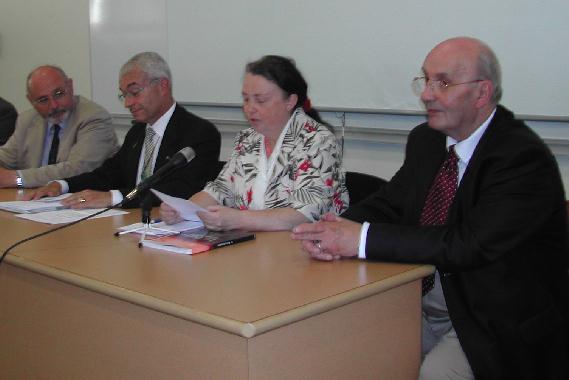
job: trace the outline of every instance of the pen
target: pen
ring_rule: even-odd
[[[129,233],[134,232],[131,230],[126,230],[122,231],[118,231],[114,233],[114,236],[118,236]]]

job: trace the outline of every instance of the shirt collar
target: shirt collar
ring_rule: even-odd
[[[148,124],[148,126],[152,128],[155,132],[155,133],[161,137],[163,136],[167,125],[168,125],[170,119],[173,114],[175,109],[176,103],[174,102],[172,106],[153,124],[152,125]]]
[[[453,138],[448,135],[446,139],[446,144],[447,150],[451,145],[455,145],[455,151],[460,160],[467,165],[471,158],[478,143],[491,121],[496,111],[495,108],[488,118],[482,123],[480,127],[475,130],[468,138],[459,142]]]
[[[67,120],[65,120],[59,123],[48,123],[48,130],[49,132],[53,131],[53,126],[57,124],[60,128],[60,130],[61,132],[64,128],[65,130]]]

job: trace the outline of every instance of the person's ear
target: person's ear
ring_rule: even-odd
[[[493,83],[489,80],[484,80],[480,82],[478,95],[476,104],[479,109],[485,106],[490,103],[495,90]]]
[[[294,110],[295,107],[298,101],[298,95],[296,94],[291,94],[288,98],[286,102],[286,107],[289,112],[293,110]]]

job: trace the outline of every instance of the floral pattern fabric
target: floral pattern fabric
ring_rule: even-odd
[[[281,208],[290,207],[300,212],[311,221],[317,220],[325,213],[330,211],[339,214],[347,209],[349,202],[348,192],[345,183],[345,172],[341,164],[341,153],[335,135],[325,126],[315,121],[298,108],[292,115],[283,139],[280,150],[272,153],[278,155],[273,169],[268,178],[268,184],[264,196],[264,208]],[[204,190],[224,206],[240,209],[250,209],[253,197],[254,185],[258,172],[257,168],[262,154],[264,155],[264,136],[257,132],[252,128],[248,128],[237,135],[231,157],[214,181],[209,182]]]

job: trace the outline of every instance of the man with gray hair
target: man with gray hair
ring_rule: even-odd
[[[430,264],[436,267],[435,275],[423,281],[422,314],[422,362],[419,379],[569,379],[569,272],[567,216],[564,191],[556,161],[548,148],[536,134],[504,107],[498,104],[501,94],[500,69],[496,57],[487,45],[476,39],[461,37],[441,42],[427,56],[422,66],[423,76],[414,79],[415,85],[427,111],[427,122],[413,129],[409,135],[404,164],[387,185],[369,198],[349,209],[340,217],[326,215],[321,222],[297,226],[293,231],[293,238],[301,240],[305,250],[315,259],[332,260],[348,257],[375,260]]]
[[[0,187],[35,187],[43,185],[52,180],[68,177],[92,170],[118,150],[118,141],[113,129],[109,113],[99,105],[81,96],[74,96],[72,79],[68,77],[61,68],[51,65],[43,65],[31,71],[27,78],[27,98],[34,108],[20,114],[16,122],[14,133],[0,149]]]
[[[93,171],[50,183],[29,196],[35,199],[45,196],[53,196],[68,192],[75,193],[61,202],[73,208],[90,208],[107,207],[120,203],[129,192],[139,183],[169,161],[177,152],[186,147],[191,147],[195,152],[195,158],[181,169],[175,171],[161,182],[156,184],[156,189],[170,195],[186,198],[201,190],[213,174],[212,169],[217,167],[221,142],[220,134],[213,124],[188,112],[174,101],[172,93],[172,81],[170,69],[162,57],[154,52],[144,52],[135,55],[122,66],[119,73],[119,98],[130,111],[135,123],[128,132],[122,146],[118,152]],[[133,199],[121,205],[126,208],[139,207],[139,200]],[[153,204],[158,205],[158,199],[154,197]]]

